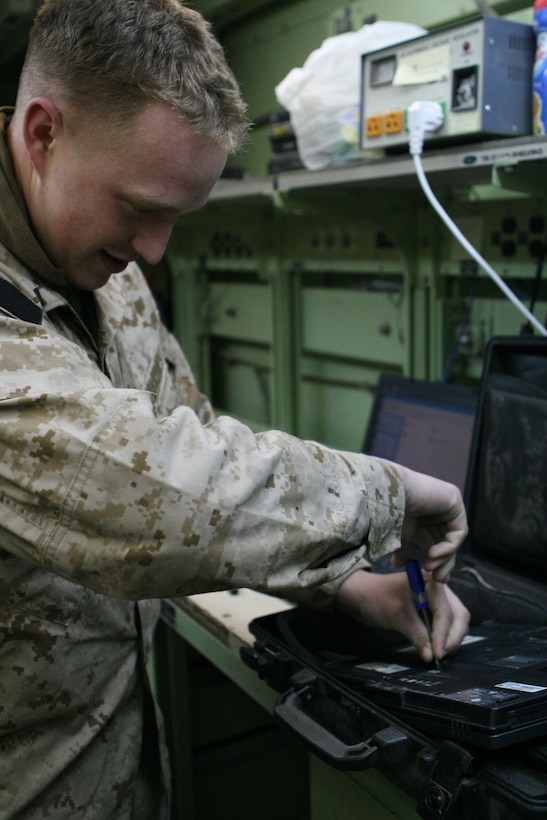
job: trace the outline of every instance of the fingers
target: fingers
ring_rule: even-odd
[[[421,541],[419,545],[415,542],[402,546],[392,554],[391,561],[393,567],[398,568],[404,567],[407,560],[418,557],[425,570],[431,573],[437,582],[447,583],[456,562],[456,556],[458,546],[453,546],[451,541],[443,541],[431,546],[428,551]]]
[[[429,663],[436,659],[441,660],[448,655],[456,651],[469,629],[470,614],[467,609],[459,599],[445,583],[439,583],[430,578],[426,583],[426,591],[432,623],[432,644],[430,640],[429,633],[424,623],[416,611],[401,630],[414,646],[424,662]]]
[[[447,557],[434,558],[430,553],[428,553],[423,564],[425,570],[431,573],[436,581],[442,583],[447,583],[450,578],[451,572],[454,567],[456,561],[456,557],[454,553],[449,553]]]
[[[442,658],[436,652],[434,655],[434,648],[430,641],[429,634],[423,621],[418,617],[416,612],[416,618],[413,617],[412,623],[409,623],[408,630],[402,631],[415,648],[423,661],[428,664],[433,661],[435,657]]]
[[[398,630],[415,646],[424,662],[431,662],[434,656],[439,659],[456,650],[468,630],[469,622],[469,612],[455,594],[443,583],[439,583],[429,577],[426,582],[426,590],[433,621],[433,653],[426,628],[415,607],[413,596],[405,573],[391,573],[386,575],[357,571],[346,579],[338,592],[336,602],[338,608],[346,612],[367,627]]]
[[[424,552],[424,568],[433,574],[436,581],[446,583],[455,564],[455,555],[467,533],[467,518],[461,494],[454,485],[433,478],[395,465],[399,471],[405,492],[405,518],[402,534],[402,548],[394,557],[394,566],[401,566],[408,557],[412,543],[418,543]]]
[[[433,616],[433,649],[435,656],[440,659],[456,651],[469,629],[470,613],[464,605],[448,586],[429,579],[426,583],[426,590],[430,609]]]
[[[444,538],[428,548],[424,558],[423,565],[425,570],[431,572],[435,580],[439,582],[445,583],[449,580],[451,572],[456,562],[456,557],[457,551],[461,545],[467,533],[466,519],[464,515],[463,526],[457,526],[445,533]]]

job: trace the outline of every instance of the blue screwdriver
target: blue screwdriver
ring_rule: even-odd
[[[432,653],[433,654],[433,643],[431,619],[431,615],[425,591],[425,585],[420,565],[416,559],[411,559],[405,562],[405,567],[410,587],[413,594],[416,610],[423,620],[427,630],[431,647]],[[433,655],[434,660],[437,669],[440,668],[439,660]]]

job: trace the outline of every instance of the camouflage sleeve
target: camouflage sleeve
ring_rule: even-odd
[[[257,435],[231,418],[218,418],[203,424],[191,408],[182,406],[160,419],[154,414],[153,396],[142,391],[114,388],[80,349],[59,337],[53,345],[44,329],[37,328],[23,353],[19,344],[20,367],[13,367],[17,357],[6,339],[0,355],[11,362],[0,405],[0,491],[2,543],[7,549],[73,581],[103,593],[124,598],[168,597],[235,587],[249,587],[317,605],[327,603],[343,579],[368,554],[375,557],[398,547],[404,507],[403,493],[396,472],[386,463],[360,455],[339,452],[274,431]]]

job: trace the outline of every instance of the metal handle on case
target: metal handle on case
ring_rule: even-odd
[[[363,741],[353,745],[347,745],[305,713],[302,707],[302,698],[300,692],[291,689],[281,695],[274,708],[274,714],[277,720],[307,744],[317,756],[335,768],[345,770],[364,770],[376,765],[378,753],[378,747],[373,745],[368,741]]]

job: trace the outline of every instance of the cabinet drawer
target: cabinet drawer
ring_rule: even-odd
[[[405,346],[402,330],[403,315],[401,294],[361,292],[347,290],[324,289],[306,289],[303,294],[302,333],[302,347],[308,353],[328,354],[355,359],[363,359],[398,365],[403,362]]]
[[[271,296],[269,288],[264,285],[229,283],[212,283],[210,287],[210,331],[211,335],[228,338],[266,343],[270,343],[272,336],[272,317]]]

